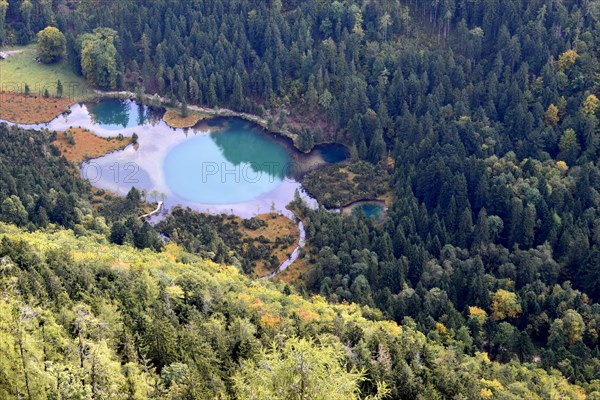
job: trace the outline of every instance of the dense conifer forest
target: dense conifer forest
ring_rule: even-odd
[[[72,69],[97,88],[161,94],[175,104],[228,108],[258,115],[275,127],[288,129],[302,151],[327,141],[347,145],[353,157],[348,166],[313,171],[303,178],[308,191],[327,208],[338,208],[355,196],[384,196],[390,201],[384,222],[307,207],[298,199],[291,206],[306,227],[308,245],[302,260],[309,266],[294,287],[253,282],[209,261],[235,265],[246,272],[260,251],[247,252],[224,216],[202,216],[180,210],[155,228],[138,220],[142,196],[135,190],[100,207],[93,207],[92,191],[51,144],[53,134],[0,126],[0,220],[20,227],[3,226],[1,277],[4,336],[11,338],[0,365],[0,394],[8,398],[242,398],[269,398],[269,386],[259,393],[260,368],[269,363],[273,382],[288,382],[284,371],[291,355],[298,351],[314,359],[315,370],[336,370],[340,379],[354,382],[344,398],[387,395],[391,398],[579,398],[599,396],[600,366],[600,173],[599,91],[600,1],[555,0],[405,0],[269,0],[120,0],[0,0],[0,46],[27,45],[47,26],[56,26],[64,35],[64,55]],[[121,263],[80,261],[56,251],[29,251],[26,241],[51,241],[43,235],[58,235],[70,241],[123,244],[132,260]],[[169,258],[160,233],[189,252]],[[349,170],[355,177],[356,187],[343,182]],[[23,346],[25,335],[37,340]]]

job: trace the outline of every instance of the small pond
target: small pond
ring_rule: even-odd
[[[368,200],[364,201],[359,201],[351,204],[343,208],[343,213],[347,215],[363,215],[367,218],[375,218],[379,222],[383,221],[385,217],[386,208],[385,207],[385,202],[378,200]]]

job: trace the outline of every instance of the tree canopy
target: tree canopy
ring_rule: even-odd
[[[298,201],[291,206],[305,224],[307,242],[295,273],[279,277],[303,292],[324,297],[332,309],[354,302],[365,308],[365,319],[390,319],[412,334],[381,339],[366,325],[330,314],[323,330],[305,322],[319,317],[305,310],[273,315],[262,312],[267,296],[255,296],[241,307],[226,285],[212,285],[213,276],[174,282],[159,275],[155,279],[97,271],[98,288],[125,311],[149,310],[123,317],[133,339],[123,332],[121,366],[135,357],[124,351],[134,341],[147,361],[131,369],[156,367],[160,390],[190,397],[235,392],[229,377],[243,358],[250,377],[259,375],[259,360],[283,359],[284,345],[260,352],[252,336],[268,343],[277,338],[269,333],[283,317],[293,337],[335,332],[348,347],[347,366],[364,366],[369,379],[360,383],[361,394],[374,395],[377,381],[391,382],[393,398],[442,398],[582,396],[579,389],[522,363],[529,363],[578,383],[593,397],[599,376],[600,318],[600,149],[598,61],[600,8],[599,1],[446,0],[396,1],[270,1],[168,0],[96,2],[92,1],[0,0],[0,41],[2,45],[29,44],[35,32],[53,24],[66,34],[68,65],[99,88],[162,94],[186,112],[189,104],[229,108],[262,116],[270,128],[286,131],[304,151],[331,141],[347,146],[352,159],[304,174],[303,185],[325,208],[313,209]],[[265,258],[267,245],[251,245],[241,240],[234,222],[226,216],[207,216],[179,209],[154,229],[134,215],[143,205],[134,191],[129,198],[112,198],[101,207],[92,207],[91,192],[50,144],[50,135],[0,127],[0,219],[32,231],[54,225],[67,227],[83,237],[94,233],[123,247],[168,248],[175,243],[189,251],[179,261],[201,258],[235,265],[248,273],[252,263]],[[329,211],[368,197],[386,203],[382,221]],[[49,286],[50,297],[61,288],[49,273],[24,264],[30,280],[18,275],[19,288]],[[94,279],[77,269],[62,283],[77,300]],[[138,291],[126,294],[111,286],[125,276],[138,283]],[[61,382],[74,382],[72,390],[84,397],[87,389],[76,374]],[[7,387],[26,391],[23,372]],[[96,351],[112,372],[115,368],[103,347]],[[423,338],[456,351],[458,355],[424,344]],[[53,298],[55,308],[77,313]],[[467,377],[460,370],[474,364],[475,372]],[[164,247],[157,230],[172,242]],[[136,380],[132,391],[148,389]],[[89,306],[97,314],[105,303]]]
[[[66,55],[66,39],[63,33],[55,27],[48,27],[37,34],[37,46],[38,56],[43,63],[52,63],[60,60]]]
[[[117,68],[117,51],[114,43],[117,37],[117,32],[108,28],[97,28],[90,34],[86,34],[81,37],[81,66],[84,76],[93,84],[102,89],[112,89],[116,88],[117,78],[118,73]]]

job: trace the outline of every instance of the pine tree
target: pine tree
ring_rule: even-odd
[[[309,128],[305,127],[304,126],[300,135],[300,143],[299,147],[301,151],[306,152],[310,151],[313,148],[314,144],[314,140],[313,135]]]
[[[180,113],[183,118],[187,118],[189,115],[189,111],[187,102],[184,98],[181,104],[181,111]]]
[[[56,95],[58,98],[62,98],[63,96],[63,85],[61,81],[62,80],[58,80],[57,82],[56,91]]]
[[[143,104],[144,102],[144,87],[141,85],[137,85],[136,88],[135,93],[136,91],[136,102],[139,104]]]
[[[368,152],[368,159],[371,163],[376,164],[383,160],[386,153],[386,146],[383,138],[382,129],[377,129],[371,141]]]
[[[6,41],[6,15],[8,10],[9,4],[7,0],[0,0],[0,46],[4,45]]]
[[[113,222],[109,239],[111,243],[116,243],[114,244],[122,245],[125,243],[125,239],[127,231],[126,227],[125,226],[122,222],[118,221],[114,223]]]

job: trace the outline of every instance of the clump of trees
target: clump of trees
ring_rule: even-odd
[[[390,190],[388,172],[381,166],[364,161],[343,163],[326,166],[307,173],[302,179],[302,183],[306,190],[324,206],[332,209],[342,207],[356,201],[368,199],[375,199],[383,195]]]
[[[69,164],[51,143],[56,134],[47,131],[35,132],[0,124],[0,175],[0,202],[2,211],[0,219],[20,226],[34,228],[45,227],[52,222],[70,228],[82,223],[90,197],[90,185],[74,174]]]
[[[115,46],[115,42],[118,36],[116,31],[108,28],[97,28],[91,33],[85,34],[80,38],[81,46],[81,65],[82,71],[87,80],[102,89],[116,89],[118,72],[117,65],[117,50]]]
[[[42,62],[47,64],[56,62],[62,59],[66,53],[66,39],[63,33],[55,27],[48,27],[37,34],[37,47],[38,57]]]
[[[307,398],[341,400],[361,399],[359,384],[362,374],[355,370],[349,372],[343,363],[344,359],[339,349],[325,345],[320,346],[306,340],[293,338],[288,340],[279,348],[275,347],[262,353],[257,361],[251,360],[245,362],[240,372],[233,379],[235,388],[239,399],[249,399],[264,398],[272,399]],[[389,392],[385,386],[381,386],[377,398],[381,399],[386,398]],[[298,366],[307,366],[304,368]]]
[[[273,254],[280,246],[287,247],[295,240],[287,236],[281,236],[265,238],[261,235],[257,237],[248,237],[243,234],[243,229],[256,230],[267,226],[267,222],[259,218],[241,219],[234,216],[224,214],[216,215],[203,214],[187,209],[177,207],[166,217],[156,225],[156,230],[173,241],[179,244],[188,251],[214,261],[239,266],[245,273],[251,273],[259,260],[264,262],[274,269],[279,266],[279,262]]]

